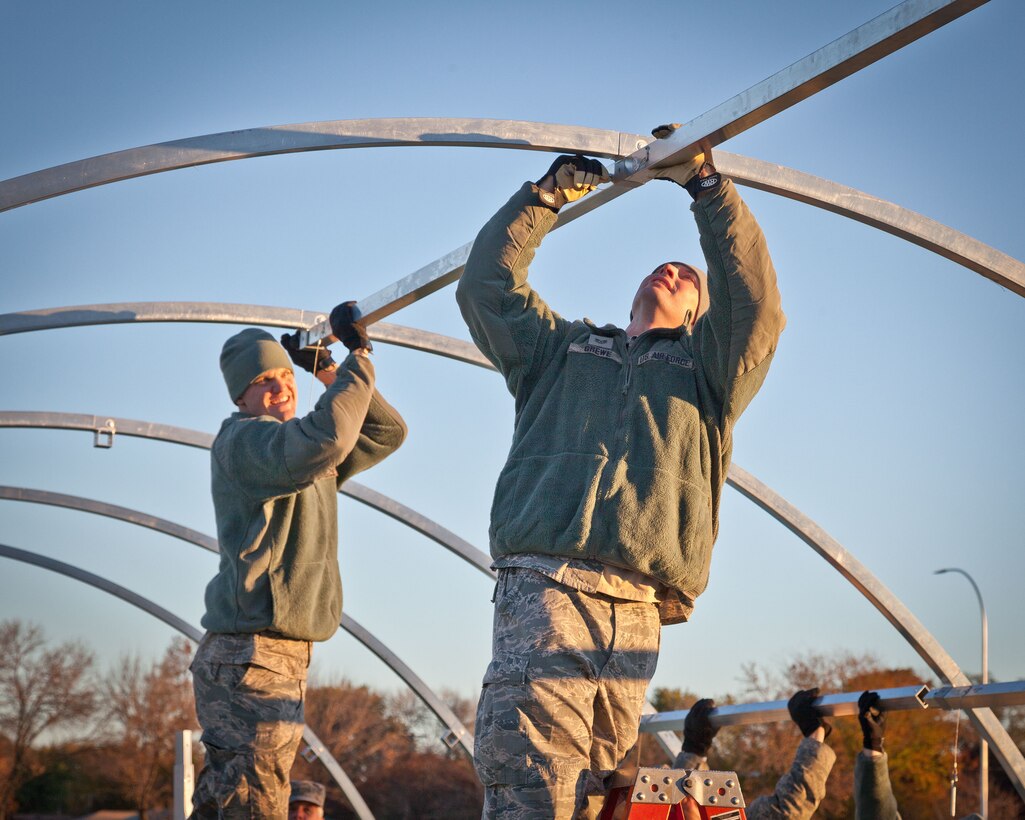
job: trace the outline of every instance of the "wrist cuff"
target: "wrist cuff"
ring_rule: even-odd
[[[566,200],[560,189],[557,188],[551,192],[546,191],[540,188],[536,182],[534,184],[540,204],[557,212],[563,206],[566,204]]]
[[[693,199],[697,199],[700,193],[713,190],[720,186],[722,179],[722,175],[713,168],[710,163],[707,163],[701,168],[708,167],[712,168],[712,173],[704,177],[697,174],[690,179],[683,187],[689,192]]]

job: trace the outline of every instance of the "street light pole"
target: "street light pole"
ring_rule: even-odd
[[[981,593],[975,581],[969,573],[959,568],[944,568],[935,571],[934,574],[942,574],[951,572],[960,574],[967,578],[974,590],[980,606],[982,630],[981,682],[984,684],[988,683],[988,618]],[[983,818],[988,818],[988,743],[983,739],[980,744],[980,813]]]

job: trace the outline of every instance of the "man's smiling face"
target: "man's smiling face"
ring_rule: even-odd
[[[242,412],[254,416],[270,416],[282,422],[292,419],[296,411],[296,387],[293,371],[287,367],[266,371],[251,382],[236,403]]]

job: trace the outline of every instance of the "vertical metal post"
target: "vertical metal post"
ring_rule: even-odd
[[[967,578],[974,590],[979,603],[981,615],[981,638],[982,642],[981,657],[981,683],[984,685],[988,683],[988,618],[981,593],[976,583],[969,573],[959,568],[944,568],[934,572],[934,574],[942,574],[950,572],[958,573]],[[980,745],[980,815],[984,818],[988,818],[988,742],[982,738]]]
[[[192,761],[192,730],[184,730],[176,733],[175,744],[175,757],[173,791],[173,820],[186,820],[192,814],[192,797],[194,789],[194,769]]]

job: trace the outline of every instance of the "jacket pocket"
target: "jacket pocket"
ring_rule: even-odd
[[[500,785],[525,785],[532,780],[527,764],[528,746],[526,732],[521,719],[527,698],[526,683],[527,656],[503,652],[496,655],[487,668],[482,683],[482,691],[476,717],[474,747],[474,764],[481,781],[486,787]]]
[[[492,510],[492,542],[499,553],[536,551],[547,554],[584,554],[594,516],[598,484],[607,461],[604,456],[582,453],[561,453],[510,459],[499,479]]]

